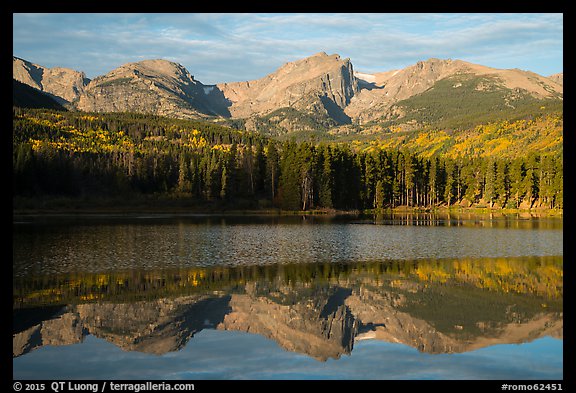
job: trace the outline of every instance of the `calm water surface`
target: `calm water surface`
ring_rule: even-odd
[[[15,217],[13,243],[13,377],[27,379],[124,379],[305,379],[561,379],[563,375],[563,236],[561,219],[526,217],[433,216],[421,215],[366,217],[231,217],[154,215],[150,216]]]

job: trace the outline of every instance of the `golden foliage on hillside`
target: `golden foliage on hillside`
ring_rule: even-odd
[[[529,151],[542,153],[560,151],[563,145],[563,116],[549,114],[530,120],[526,119],[509,122],[508,120],[479,125],[470,130],[452,131],[428,129],[406,132],[387,133],[371,143],[364,149],[368,151],[379,149],[385,150],[406,148],[424,157],[430,157],[440,153],[447,157],[453,158],[464,157],[505,157],[510,158],[520,156]]]

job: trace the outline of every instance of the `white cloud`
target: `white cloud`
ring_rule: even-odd
[[[275,70],[284,63],[322,51],[351,58],[356,69],[371,72],[400,68],[431,57],[486,61],[485,65],[501,68],[517,67],[547,74],[562,71],[563,14],[332,14],[301,14],[14,14],[14,55],[47,66],[62,66],[83,70],[91,77],[107,72],[125,62],[154,57],[173,59],[185,66],[204,83],[257,79]]]

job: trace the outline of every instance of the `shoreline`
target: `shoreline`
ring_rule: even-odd
[[[506,216],[510,215],[548,217],[563,217],[563,209],[535,208],[530,209],[522,208],[501,208],[449,206],[421,207],[399,206],[380,209],[354,210],[318,209],[303,211],[291,211],[273,207],[232,206],[211,204],[199,204],[189,200],[170,199],[146,200],[135,200],[133,204],[126,204],[126,200],[78,200],[62,198],[55,198],[46,200],[20,199],[13,201],[13,217],[22,216],[95,216],[104,215],[129,216],[142,214],[194,216],[337,216],[367,216],[413,214],[461,215],[461,214]]]

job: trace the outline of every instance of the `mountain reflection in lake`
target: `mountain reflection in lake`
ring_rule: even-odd
[[[562,339],[562,258],[554,257],[424,260],[378,262],[358,264],[301,264],[222,268],[199,268],[151,271],[60,275],[17,282],[14,291],[14,318],[13,356],[19,356],[45,345],[67,345],[81,342],[88,334],[103,338],[126,350],[160,354],[181,349],[202,329],[235,330],[256,333],[274,340],[283,348],[323,360],[351,353],[356,341],[370,339],[406,344],[423,352],[436,353],[464,352],[499,343],[520,343],[548,335]]]
[[[101,226],[76,228],[46,231],[42,237],[26,228],[20,229],[22,237],[14,245],[13,306],[13,336],[14,378],[98,378],[98,372],[109,369],[111,354],[122,360],[130,354],[156,354],[148,367],[158,367],[171,356],[180,359],[178,364],[169,363],[172,370],[192,362],[180,378],[226,378],[223,370],[231,366],[248,369],[252,363],[255,370],[271,370],[275,367],[260,358],[270,356],[278,359],[293,354],[304,366],[300,374],[290,376],[279,370],[272,372],[271,378],[327,378],[349,362],[358,359],[372,365],[353,374],[351,367],[341,378],[392,378],[399,376],[379,369],[377,357],[404,348],[401,353],[411,350],[419,356],[407,362],[415,373],[406,372],[405,378],[432,378],[415,372],[427,362],[435,369],[452,357],[446,371],[434,378],[562,378],[562,348],[546,340],[563,341],[563,256],[537,255],[524,256],[425,257],[426,249],[419,258],[371,259],[371,251],[351,260],[290,262],[207,266],[195,262],[159,268],[144,258],[132,260],[129,267],[114,269],[91,265],[86,261],[107,258],[103,248],[86,246],[99,244],[103,238],[85,236]],[[510,362],[503,353],[533,347],[530,364],[542,372],[523,370],[518,374],[508,368],[521,363]],[[544,242],[531,245],[539,250],[562,245],[555,229],[538,230],[513,228],[506,232],[513,237],[543,235],[554,244],[539,248]],[[460,356],[477,353],[482,362],[487,362],[483,350],[498,354],[499,363],[492,363],[495,374],[483,375],[477,361],[465,370]],[[89,374],[77,364],[82,348],[91,348],[89,353],[101,353],[89,362],[100,365]],[[88,258],[79,257],[69,264],[58,265],[56,261],[73,250],[73,240]],[[193,358],[201,354],[203,361],[214,360],[210,373],[195,372]],[[355,241],[368,247],[376,232],[362,229]],[[245,239],[254,235],[255,226],[235,227],[235,235]],[[245,355],[241,363],[230,352],[216,361],[216,352],[231,348]],[[137,237],[142,235],[138,226],[123,228]],[[147,378],[146,374],[122,374],[119,378]],[[303,253],[293,249],[294,256],[309,253],[315,247],[313,241]],[[524,344],[505,351],[497,349],[509,344]],[[177,237],[173,247],[187,247]],[[256,348],[262,353],[251,357],[246,354]],[[310,375],[320,364],[325,366],[318,374]],[[455,233],[454,242],[468,242]],[[109,234],[121,228],[112,227],[103,232]],[[196,355],[179,358],[192,349]],[[159,234],[163,245],[170,236]],[[125,361],[119,369],[129,368],[131,363]],[[63,357],[59,348],[70,348]],[[289,230],[301,231],[303,227],[297,225]],[[326,231],[318,231],[329,243]],[[213,230],[212,223],[200,230]],[[489,237],[492,229],[481,229]],[[423,237],[431,233],[411,233]],[[194,249],[204,256],[201,246]],[[111,373],[101,378],[115,378]],[[336,232],[351,228],[335,228]]]

